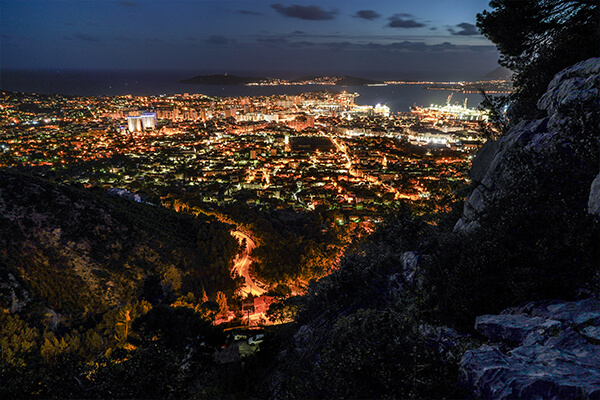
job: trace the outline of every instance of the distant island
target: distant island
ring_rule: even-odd
[[[358,77],[346,76],[309,76],[291,80],[275,78],[259,77],[243,77],[226,74],[213,74],[209,75],[200,75],[179,81],[182,83],[208,85],[225,85],[229,86],[238,85],[248,85],[252,86],[257,85],[300,85],[319,84],[324,85],[349,86],[384,85],[383,81],[372,80]]]

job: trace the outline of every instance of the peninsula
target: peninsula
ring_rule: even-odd
[[[374,80],[349,76],[310,76],[302,77],[297,79],[289,80],[277,78],[257,77],[243,77],[227,74],[212,74],[210,75],[200,75],[179,81],[183,83],[207,85],[225,85],[229,86],[236,85],[248,85],[252,86],[259,85],[271,86],[278,85],[309,85],[316,84],[325,85],[348,86],[383,85],[385,82]]]

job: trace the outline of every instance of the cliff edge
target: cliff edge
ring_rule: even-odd
[[[476,186],[466,200],[462,217],[455,226],[455,231],[467,233],[477,228],[489,209],[489,205],[506,196],[515,182],[532,185],[531,190],[543,190],[549,193],[564,194],[571,197],[584,189],[586,193],[585,198],[589,212],[600,217],[600,166],[599,162],[600,116],[600,58],[593,58],[576,64],[558,73],[549,85],[547,91],[538,102],[538,107],[547,112],[547,117],[539,120],[524,121],[514,126],[497,140],[486,142],[474,159],[470,175]],[[520,177],[532,178],[525,182],[519,182]],[[544,174],[551,179],[545,182],[540,174]],[[568,165],[572,170],[564,170]]]

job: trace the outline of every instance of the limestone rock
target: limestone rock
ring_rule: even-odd
[[[596,324],[600,325],[600,300],[592,297],[587,299],[571,302],[552,301],[548,302],[541,301],[537,302],[532,302],[520,308],[509,311],[507,313],[523,314],[536,317],[540,317],[560,321],[578,327],[586,326],[592,324]]]
[[[561,325],[559,321],[537,317],[531,317],[523,315],[484,315],[476,318],[475,329],[487,337],[492,341],[496,342],[501,341],[506,341],[512,343],[522,343],[533,331],[544,331],[548,329],[559,327]]]
[[[592,183],[588,203],[588,212],[599,217],[600,219],[600,172],[596,177]]]
[[[591,340],[596,341],[600,343],[600,327],[596,326],[590,326],[585,328],[580,332],[589,340]]]
[[[557,74],[550,83],[547,91],[538,102],[538,108],[547,111],[550,118],[549,126],[553,128],[560,126],[564,121],[562,117],[564,113],[568,114],[574,107],[580,107],[583,105],[597,106],[594,108],[588,108],[590,114],[598,111],[598,100],[600,97],[600,58],[593,58],[588,60],[583,61],[565,69]]]
[[[476,328],[498,345],[485,345],[465,353],[460,363],[460,376],[463,384],[474,396],[485,399],[600,399],[600,303],[596,298],[572,302],[545,302],[531,303],[519,309],[513,309],[496,316],[487,315],[478,318]]]
[[[401,256],[401,262],[403,269],[402,273],[404,278],[407,283],[414,283],[415,277],[416,272],[417,272],[419,257],[417,253],[413,251],[406,251]]]
[[[311,339],[313,335],[313,331],[309,325],[303,325],[294,336],[295,347],[299,351],[301,351],[309,346]]]
[[[469,175],[474,183],[474,188],[465,201],[463,215],[454,228],[455,232],[469,233],[479,226],[478,217],[485,213],[486,207],[496,196],[502,196],[503,182],[510,182],[521,166],[511,166],[506,161],[510,152],[516,149],[523,149],[531,154],[543,154],[548,163],[548,169],[552,170],[553,159],[558,159],[565,148],[587,148],[590,154],[583,156],[587,162],[598,157],[597,152],[600,128],[600,58],[594,58],[577,64],[560,72],[549,85],[547,91],[537,104],[539,108],[547,111],[548,117],[533,121],[523,121],[513,127],[494,141],[487,141],[476,155]],[[589,203],[589,212],[600,216],[600,174],[592,186]]]
[[[31,296],[27,291],[15,277],[14,275],[6,270],[0,268],[0,307],[6,311],[12,313],[18,312],[31,301]]]

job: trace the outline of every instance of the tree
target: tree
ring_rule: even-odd
[[[24,356],[28,353],[33,352],[36,348],[37,343],[39,339],[39,333],[35,328],[31,328],[27,323],[23,321],[16,315],[12,315],[0,310],[0,364],[5,363],[8,365],[18,365],[24,363]]]
[[[545,115],[536,106],[538,99],[546,90],[548,84],[556,73],[565,68],[580,61],[600,56],[600,30],[597,0],[549,0],[529,1],[491,0],[492,11],[484,11],[477,15],[477,26],[484,35],[496,44],[501,53],[500,64],[514,71],[515,92],[511,96],[511,105],[507,113],[511,121],[511,125],[525,119],[536,119]]]
[[[219,307],[219,313],[217,313],[221,316],[227,316],[229,310],[227,302],[227,298],[223,292],[219,291],[216,296],[216,302],[218,303]]]
[[[480,121],[480,134],[487,139],[496,139],[498,135],[506,132],[509,126],[509,122],[505,112],[505,107],[508,106],[509,100],[508,96],[492,96],[480,88],[480,94],[482,95],[483,99],[479,107],[482,110],[487,110],[489,114],[489,124],[482,121]]]

